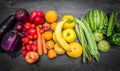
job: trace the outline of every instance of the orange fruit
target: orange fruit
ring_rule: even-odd
[[[48,40],[46,44],[48,49],[50,49],[54,48],[54,41],[53,40],[49,40],[49,42]]]
[[[43,33],[44,39],[46,40],[50,40],[54,37],[53,36],[52,32],[48,31],[47,31]]]
[[[55,58],[57,55],[57,54],[53,49],[49,49],[51,50],[48,50],[48,57],[51,59]]]
[[[51,23],[56,22],[57,18],[58,20],[58,15],[56,11],[52,10],[50,10],[45,13],[45,18],[47,22]]]
[[[54,31],[57,25],[57,23],[55,22],[51,24],[51,29]]]

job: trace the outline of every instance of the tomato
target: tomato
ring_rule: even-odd
[[[29,45],[32,45],[33,43],[33,41],[31,39],[29,42]]]
[[[37,30],[35,28],[31,28],[30,30],[29,28],[29,33],[30,35],[34,35],[37,34]]]
[[[33,38],[33,36],[32,35],[28,35],[28,38],[32,40]]]
[[[28,37],[24,37],[23,39],[22,37],[22,42],[26,44],[30,43],[29,42],[29,38]]]
[[[38,38],[38,35],[36,34],[34,35],[33,36],[35,40]]]
[[[31,25],[32,24],[28,22],[24,24],[24,28],[26,29],[30,29]]]
[[[32,46],[30,45],[26,45],[26,47],[28,51],[32,51]]]
[[[35,28],[36,27],[35,24],[31,24],[31,28]]]
[[[32,49],[33,51],[37,51],[38,48],[36,47],[38,46],[32,45]]]
[[[33,45],[37,46],[37,42],[34,42]]]

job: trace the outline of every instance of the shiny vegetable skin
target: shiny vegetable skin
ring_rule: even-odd
[[[14,14],[12,14],[6,18],[0,25],[0,40],[4,35],[4,34],[8,32],[12,29],[14,28],[16,21]]]
[[[14,33],[10,31],[11,32],[6,33],[2,39],[1,44],[0,44],[2,48],[6,51],[14,51],[20,48],[22,44],[21,40],[21,36],[17,33]]]
[[[116,12],[112,12],[110,15],[108,25],[107,32],[107,36],[111,36],[112,33],[116,22],[117,17],[117,13]]]

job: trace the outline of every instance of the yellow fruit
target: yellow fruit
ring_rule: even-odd
[[[65,50],[62,48],[61,47],[57,42],[54,46],[54,49],[57,54],[61,54],[60,55],[65,53]]]
[[[55,22],[51,24],[51,29],[54,31],[56,27],[57,23]]]
[[[76,23],[75,19],[73,15],[64,15],[61,20],[69,19],[64,23],[63,28],[64,29],[69,29],[74,28],[74,27]]]
[[[50,23],[56,22],[57,18],[58,20],[58,15],[56,11],[52,10],[50,10],[46,12],[45,17],[46,21]]]
[[[54,31],[53,33],[53,39],[56,43],[57,41],[56,36]]]
[[[70,52],[66,52],[68,56],[72,57],[73,58],[77,58],[81,56],[82,54],[82,46],[77,42],[72,42],[68,45],[71,47],[71,51]]]
[[[53,36],[52,32],[48,31],[45,31],[43,34],[45,40],[50,40],[54,37]]]
[[[62,34],[62,28],[63,24],[68,20],[66,18],[66,20],[58,22],[57,27],[56,25],[55,33],[57,41],[60,45],[65,51],[71,51],[71,49],[67,42],[63,39]]]

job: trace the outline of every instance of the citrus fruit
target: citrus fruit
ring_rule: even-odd
[[[47,40],[51,40],[53,36],[52,32],[48,31],[47,31],[43,33],[44,39]]]
[[[58,17],[58,16],[57,12],[53,10],[50,10],[45,13],[45,18],[47,22],[51,23],[56,22],[56,21]]]
[[[54,48],[54,41],[53,40],[49,40],[49,42],[48,40],[46,44],[48,49],[50,49]]]
[[[57,23],[55,22],[51,24],[51,29],[54,31],[56,27]]]

